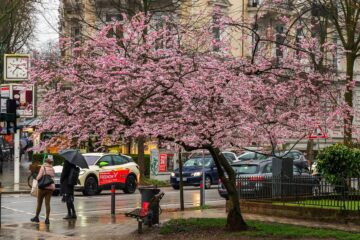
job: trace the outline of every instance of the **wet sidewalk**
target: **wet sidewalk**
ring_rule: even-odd
[[[136,235],[137,227],[137,220],[125,217],[122,213],[112,217],[108,214],[95,214],[89,217],[80,217],[75,221],[58,220],[54,221],[48,226],[41,222],[38,224],[28,222],[16,224],[7,224],[2,226],[0,238],[5,240],[32,239],[92,239],[96,240],[105,239],[109,240],[116,239],[124,239],[128,240],[135,239],[143,239],[146,235]],[[356,232],[360,232],[359,226],[348,224],[324,223],[289,219],[249,214],[243,214],[245,220],[257,220],[307,226],[318,228],[329,228]],[[171,212],[164,212],[161,216],[162,223],[174,218],[226,218],[225,208],[216,208],[218,209],[196,210],[188,210],[184,212],[179,212],[175,211]]]

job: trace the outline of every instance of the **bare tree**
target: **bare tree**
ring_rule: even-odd
[[[28,43],[32,36],[34,30],[35,24],[34,14],[35,12],[35,3],[40,2],[36,0],[2,0],[0,6],[0,55],[7,53],[15,53],[20,51]],[[0,61],[0,72],[2,77],[3,65],[3,59],[1,56]]]

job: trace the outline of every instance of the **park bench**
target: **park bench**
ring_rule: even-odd
[[[152,217],[154,213],[153,213],[151,209],[155,204],[159,204],[161,200],[165,194],[166,193],[162,192],[156,195],[152,198],[147,206],[142,206],[142,208],[139,208],[127,213],[125,213],[125,216],[129,217],[136,218],[138,222],[138,233],[142,233],[142,224],[144,223],[148,225],[150,228],[152,225]],[[159,216],[161,213],[161,209],[159,206]]]

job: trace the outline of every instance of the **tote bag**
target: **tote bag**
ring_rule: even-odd
[[[53,183],[54,183],[54,182],[51,176],[46,174],[46,169],[44,166],[44,175],[40,178],[38,182],[38,186],[40,189],[44,189]]]

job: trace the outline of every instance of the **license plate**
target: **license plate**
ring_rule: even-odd
[[[188,181],[186,180],[188,179],[183,177],[183,181]],[[180,178],[177,178],[177,181],[180,181]]]

